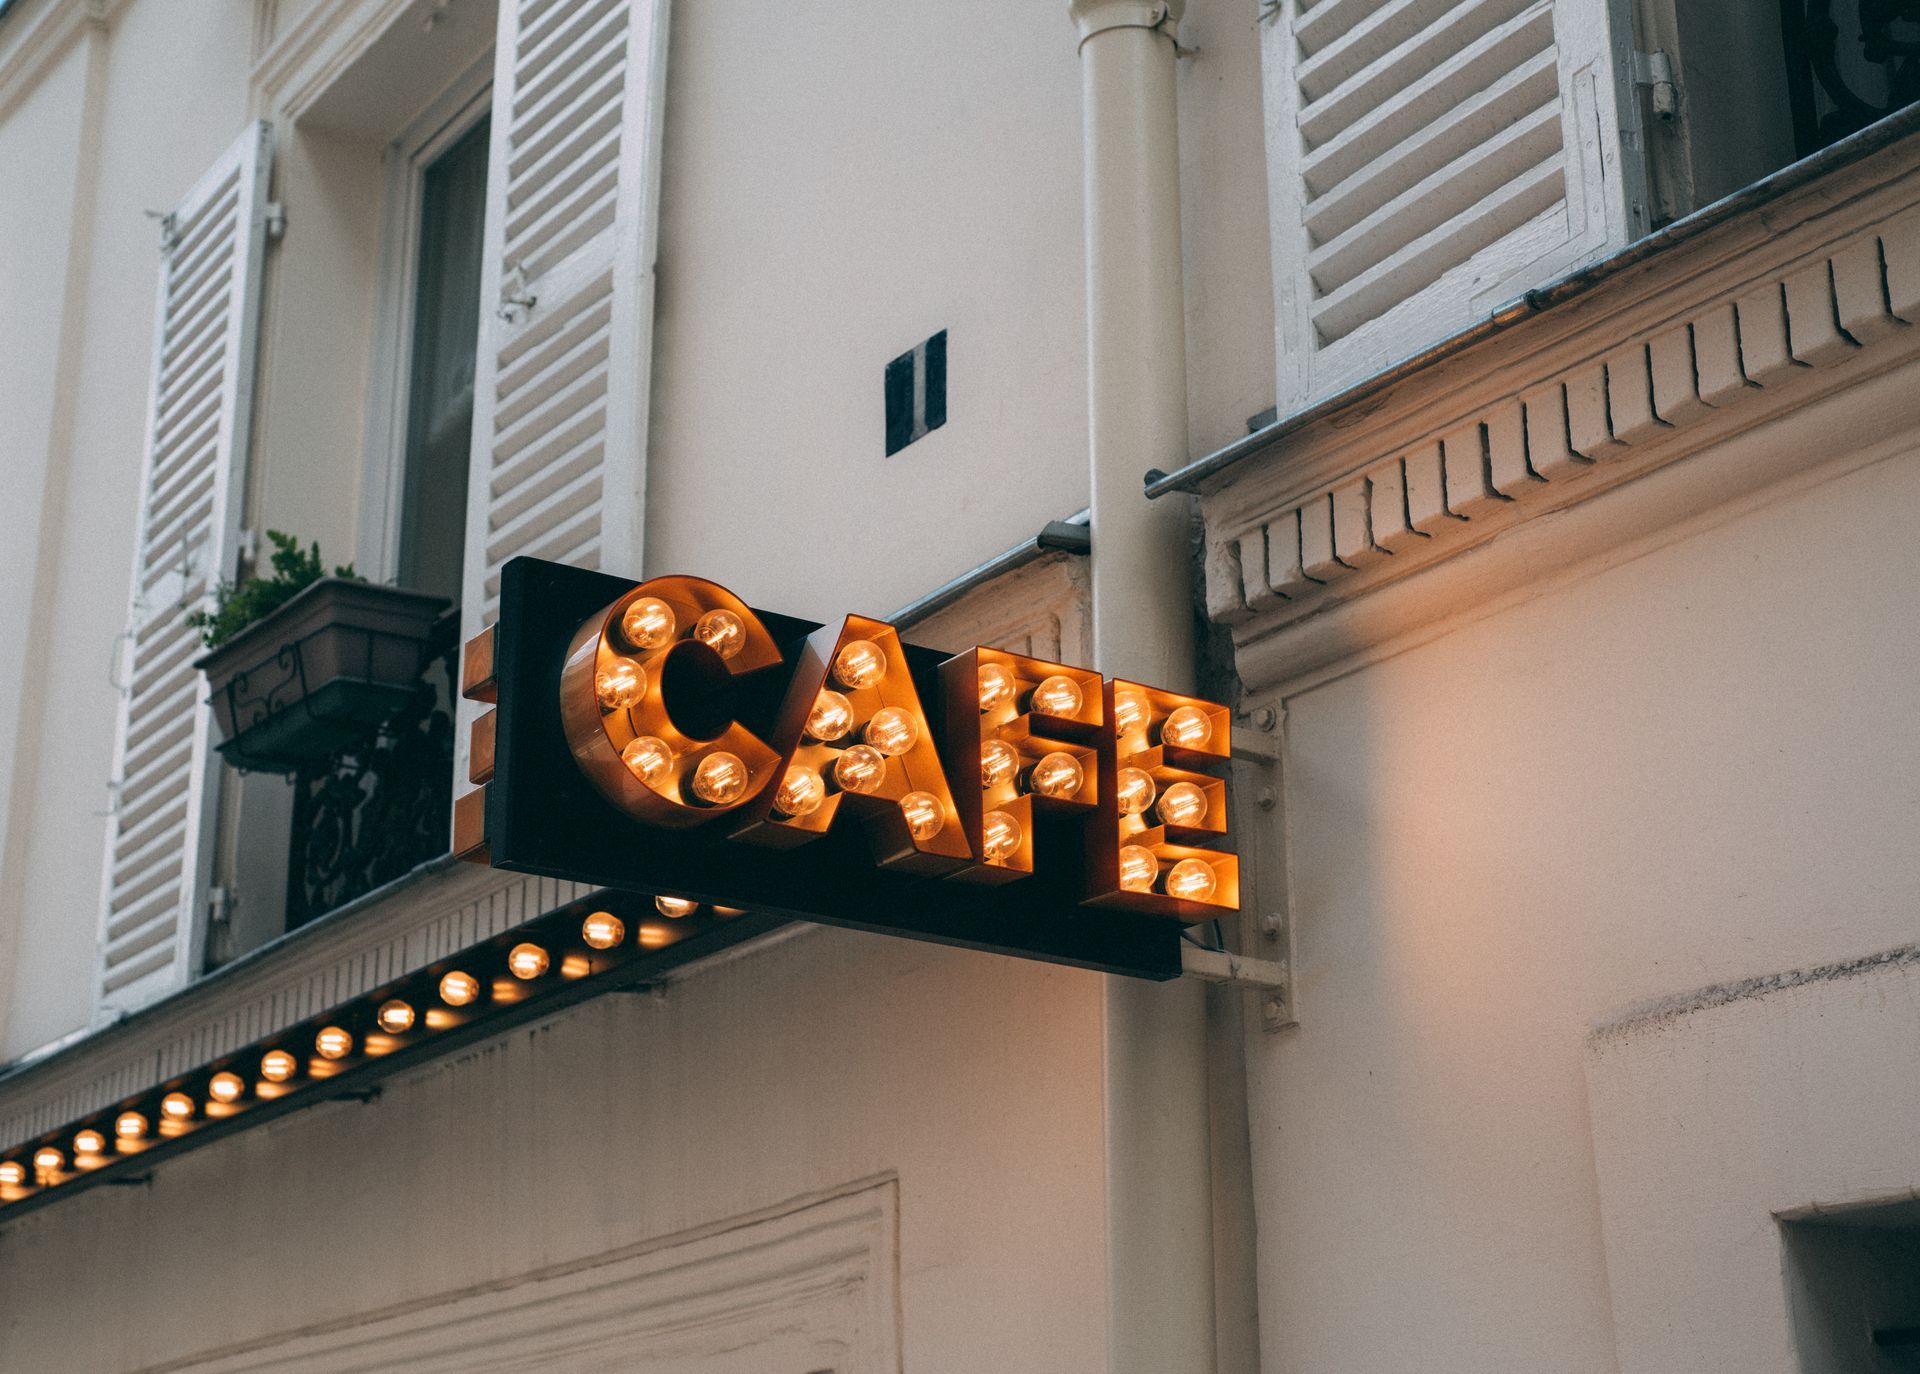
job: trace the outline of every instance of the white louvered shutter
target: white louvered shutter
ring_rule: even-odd
[[[151,389],[129,620],[122,669],[125,687],[116,734],[113,801],[103,882],[99,1000],[102,1011],[133,1009],[180,985],[190,976],[202,931],[216,804],[210,718],[203,680],[192,664],[203,649],[186,615],[204,604],[216,583],[234,575],[250,411],[271,145],[269,128],[252,126],[165,219]]]
[[[1510,299],[1643,233],[1646,229],[1635,140],[1622,134],[1622,119],[1634,117],[1624,25],[1614,21],[1610,0],[1284,0],[1268,22],[1264,54],[1276,276],[1280,407],[1283,412],[1328,395],[1464,327]]]
[[[505,0],[500,9],[463,612],[469,633],[496,616],[501,566],[521,554],[639,574],[667,0]]]

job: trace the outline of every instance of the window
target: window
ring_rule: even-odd
[[[444,596],[457,605],[460,598],[472,419],[490,123],[484,116],[425,168],[421,181],[415,296],[397,577],[401,586]]]
[[[1635,17],[1637,47],[1664,56],[1674,83],[1669,92],[1655,89],[1663,73],[1644,66],[1640,76],[1655,202],[1655,227],[1724,197],[1877,121],[1920,98],[1920,10],[1868,0],[1641,0]]]
[[[1803,1369],[1821,1374],[1889,1374],[1893,1371],[1920,1370],[1920,1204],[1906,1203],[1841,1211],[1783,1223],[1794,1331]]]

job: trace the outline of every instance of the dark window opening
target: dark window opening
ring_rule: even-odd
[[[891,456],[944,424],[947,416],[947,334],[944,329],[921,344],[889,362],[885,370],[886,455]]]

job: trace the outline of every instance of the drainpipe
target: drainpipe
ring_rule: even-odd
[[[1184,0],[1068,0],[1079,34],[1082,75],[1089,364],[1093,639],[1095,663],[1106,673],[1179,689],[1192,686],[1194,668],[1186,503],[1146,501],[1141,474],[1182,459],[1186,448],[1186,376],[1176,108],[1174,37]],[[1103,1023],[1106,1170],[1107,1358],[1108,1374],[1215,1374],[1215,1340],[1204,989],[1193,979],[1158,985],[1109,977]]]

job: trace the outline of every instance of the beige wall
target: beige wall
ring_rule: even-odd
[[[108,673],[124,622],[149,381],[159,230],[149,212],[169,209],[238,134],[246,117],[252,6],[244,0],[213,0],[195,7],[192,25],[167,4],[135,4],[120,12],[103,55],[93,222],[84,228],[87,268],[66,305],[79,332],[73,363],[61,384],[71,387],[72,437],[52,458],[63,465],[66,502],[58,523],[41,531],[42,612],[56,629],[34,671],[51,689],[20,730],[34,742],[33,776],[9,817],[9,836],[7,889],[15,936],[3,1049],[12,1056],[85,1024],[91,1011],[100,878],[116,698]],[[37,99],[0,121],[0,137],[17,128],[25,142],[58,150],[60,135],[83,117],[78,107],[40,106]],[[16,616],[27,585],[16,581],[1,601]],[[35,334],[35,349],[54,349],[53,336]],[[29,7],[8,22],[31,21],[37,11]],[[45,265],[56,279],[61,258]]]
[[[1337,1374],[1412,1365],[1444,1371],[1611,1370],[1616,1366],[1593,1139],[1610,1132],[1616,1153],[1646,1152],[1627,1126],[1591,1117],[1583,1059],[1589,1028],[1639,1000],[1876,952],[1920,935],[1920,854],[1912,842],[1920,801],[1920,659],[1911,610],[1920,564],[1903,515],[1920,496],[1920,454],[1910,449],[1729,519],[1713,514],[1614,567],[1596,560],[1546,593],[1287,700],[1288,790],[1301,1026],[1249,1049],[1267,1367]],[[1720,1073],[1763,1078],[1778,1037],[1716,1042]],[[1748,1196],[1750,1226],[1767,1230],[1772,1208],[1836,1199]],[[1920,1158],[1895,1134],[1886,1149],[1920,1185]],[[1768,1290],[1731,1306],[1783,1305],[1776,1264]],[[1872,1080],[1894,1066],[1863,1061],[1850,1070]],[[1765,429],[1737,441],[1757,463]],[[1633,1101],[1616,1069],[1608,1101]]]
[[[1099,982],[1095,975],[824,929],[699,973],[660,996],[616,994],[389,1083],[376,1103],[322,1106],[183,1158],[158,1171],[150,1189],[101,1189],[10,1225],[0,1309],[8,1370],[135,1369],[370,1314],[713,1223],[889,1172],[899,1177],[903,1368],[969,1374],[991,1368],[1074,1372],[1100,1367],[1102,1343]]]

